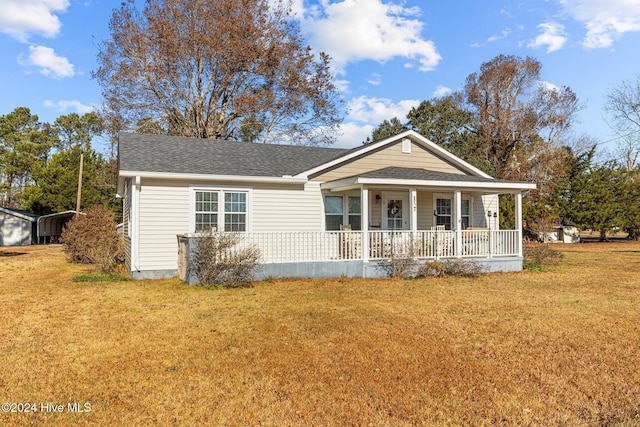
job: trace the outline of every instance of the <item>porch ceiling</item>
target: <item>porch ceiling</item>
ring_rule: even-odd
[[[416,168],[389,167],[367,172],[353,176],[339,179],[321,184],[321,188],[334,191],[339,191],[367,186],[397,186],[406,187],[450,188],[474,190],[485,190],[495,192],[511,192],[535,189],[535,184],[517,181],[501,180],[469,175],[448,173],[424,169]]]

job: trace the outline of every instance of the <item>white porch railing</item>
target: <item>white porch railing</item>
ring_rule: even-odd
[[[517,256],[519,252],[518,232],[514,230],[466,230],[460,232],[460,248],[455,248],[458,237],[456,231],[368,231],[290,232],[260,232],[242,233],[243,238],[239,247],[254,246],[260,249],[263,263],[303,262],[341,260],[364,260],[363,239],[367,239],[367,260],[387,259],[393,257],[409,257],[423,259],[433,259],[459,257],[477,257],[484,258]]]

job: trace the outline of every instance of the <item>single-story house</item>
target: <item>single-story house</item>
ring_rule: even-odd
[[[535,188],[535,184],[495,179],[412,130],[396,136],[352,149],[260,144],[231,141],[122,133],[119,137],[118,195],[124,198],[123,211],[126,264],[133,278],[154,278],[175,276],[178,270],[178,235],[189,236],[204,230],[241,233],[243,245],[256,245],[262,253],[262,276],[295,277],[380,276],[379,261],[407,253],[418,259],[464,258],[483,263],[491,271],[518,271],[522,269],[522,229],[499,230],[499,194],[514,194],[516,224],[522,224],[522,192]]]
[[[27,211],[17,209],[0,207],[0,246],[25,246],[37,243],[37,221],[38,215]]]

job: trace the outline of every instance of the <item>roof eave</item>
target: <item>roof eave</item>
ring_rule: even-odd
[[[120,170],[118,177],[119,188],[122,178],[122,190],[124,189],[123,184],[124,178],[129,177],[153,178],[162,179],[168,179],[192,181],[200,181],[243,182],[269,183],[280,184],[284,183],[293,184],[303,184],[309,181],[305,178],[301,178],[284,175],[280,177],[274,176],[260,176],[238,175],[195,174],[189,173],[179,173],[157,172]]]
[[[321,184],[321,189],[336,191],[340,191],[366,185],[391,186],[414,187],[445,188],[457,188],[465,190],[487,190],[499,192],[504,191],[506,192],[531,190],[536,188],[536,184],[521,182],[511,182],[461,181],[427,180],[410,179],[384,178],[351,177]]]

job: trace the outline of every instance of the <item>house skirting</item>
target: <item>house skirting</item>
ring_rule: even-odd
[[[272,277],[288,278],[328,278],[344,276],[349,277],[380,278],[388,277],[388,270],[384,268],[384,261],[375,261],[367,262],[360,260],[345,260],[342,261],[306,262],[290,263],[279,263],[265,264],[261,266],[256,277],[259,280]],[[504,257],[487,259],[465,258],[465,261],[479,264],[483,266],[485,272],[517,272],[522,271],[522,257]],[[426,262],[423,260],[416,263]]]
[[[327,261],[263,264],[257,269],[256,280],[261,280],[269,278],[322,278],[349,277],[382,278],[388,277],[388,270],[384,268],[384,262],[380,261],[367,262],[360,260],[342,260],[340,261]],[[464,258],[468,262],[478,263],[483,266],[485,272],[515,272],[522,271],[522,258],[518,257],[488,258]],[[153,279],[174,277],[178,274],[178,270],[149,270],[132,272],[131,276],[135,279]],[[197,284],[198,280],[194,274],[190,274],[185,280],[188,285]]]

